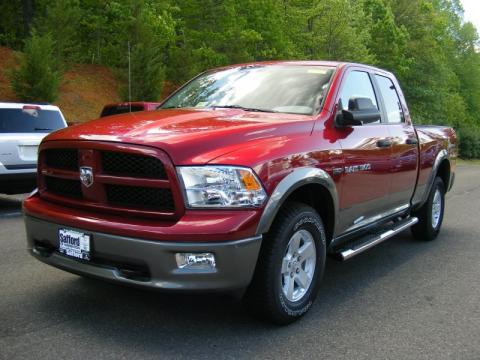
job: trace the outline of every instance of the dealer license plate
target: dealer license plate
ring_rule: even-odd
[[[90,260],[90,245],[91,235],[68,229],[59,229],[58,235],[59,243],[59,252],[68,256],[69,256],[84,260]]]

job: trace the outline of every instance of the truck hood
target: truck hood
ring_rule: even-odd
[[[165,150],[170,156],[175,164],[199,164],[206,163],[217,157],[263,139],[271,139],[277,137],[292,136],[296,133],[300,135],[305,135],[310,133],[313,127],[313,121],[312,116],[289,114],[250,112],[236,109],[169,109],[154,111],[130,113],[102,118],[79,125],[63,129],[49,135],[44,141],[63,141],[80,140],[118,142],[152,146]]]

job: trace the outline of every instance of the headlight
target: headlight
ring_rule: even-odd
[[[267,196],[260,182],[251,169],[247,168],[227,166],[183,166],[177,168],[177,172],[183,183],[186,196],[187,206],[192,208],[211,207],[254,207],[262,205]]]

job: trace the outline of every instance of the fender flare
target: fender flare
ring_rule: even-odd
[[[333,200],[334,212],[334,229],[333,233],[335,233],[336,224],[338,220],[338,213],[339,209],[337,192],[335,184],[333,180],[327,172],[318,168],[307,167],[295,169],[279,182],[269,199],[264,209],[258,224],[257,226],[256,235],[259,235],[268,232],[269,229],[279,210],[287,198],[296,190],[304,185],[313,184],[318,184],[324,187],[329,193]]]
[[[449,155],[447,150],[443,149],[438,153],[436,157],[429,177],[427,182],[427,186],[421,198],[421,201],[414,207],[417,209],[421,207],[425,204],[427,200],[436,177],[441,163],[445,160],[449,161]],[[449,184],[445,184],[446,189],[450,188],[449,187]]]

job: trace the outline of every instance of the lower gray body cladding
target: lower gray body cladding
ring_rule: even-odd
[[[74,230],[90,234],[92,239],[91,249],[92,257],[91,261],[84,261],[63,255],[58,252],[58,233],[59,229],[68,227],[38,219],[30,216],[25,216],[26,229],[29,252],[36,258],[45,263],[73,273],[125,284],[158,289],[173,290],[232,290],[244,288],[250,283],[256,264],[262,240],[262,236],[234,241],[205,243],[185,242],[159,242],[120,236],[73,228]],[[174,255],[179,252],[196,253],[208,252],[215,254],[216,268],[212,270],[202,270],[178,269]]]

